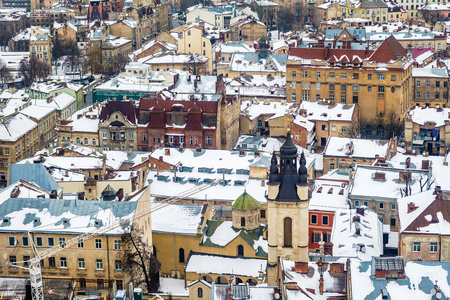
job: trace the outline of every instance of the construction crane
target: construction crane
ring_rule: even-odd
[[[141,211],[136,211],[133,217],[122,219],[113,223],[99,228],[90,232],[79,235],[48,249],[38,252],[31,235],[31,230],[28,234],[34,255],[34,257],[27,261],[23,261],[15,263],[6,262],[5,266],[12,266],[28,270],[30,273],[30,281],[32,296],[32,300],[44,300],[44,296],[41,269],[41,260],[50,257],[59,252],[76,245],[80,242],[85,241],[99,235],[104,234],[121,226],[123,226],[137,219],[152,213],[182,199],[198,193],[213,186],[215,186],[223,181],[222,179],[216,179],[211,182],[203,184],[182,192],[174,196],[158,202],[148,208]],[[24,266],[16,265],[19,263],[24,263]]]

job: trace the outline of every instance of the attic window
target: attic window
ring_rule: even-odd
[[[9,223],[10,219],[8,218],[4,218],[3,221],[3,223]]]
[[[245,185],[245,181],[239,180],[235,180],[234,182],[234,186],[244,186]]]
[[[236,174],[243,175],[249,175],[250,171],[245,169],[237,169],[236,172]]]
[[[333,192],[333,188],[330,188],[328,192],[328,194],[332,194]]]
[[[204,181],[204,183],[209,183],[213,182],[213,179],[205,178]]]
[[[344,189],[342,189],[339,191],[339,195],[343,195],[344,193]]]
[[[317,193],[322,193],[322,187],[318,187],[320,188],[317,190]]]

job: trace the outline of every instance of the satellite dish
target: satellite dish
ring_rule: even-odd
[[[280,294],[279,293],[275,293],[275,299],[280,299]]]
[[[436,294],[436,299],[441,299],[442,298],[442,294],[439,292],[437,293]]]
[[[435,287],[434,289],[433,287],[430,291],[431,296],[432,295],[435,295],[436,293]]]

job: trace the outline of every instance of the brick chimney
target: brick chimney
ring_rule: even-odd
[[[412,202],[410,202],[409,204],[408,202],[407,213],[409,213],[417,209],[419,207],[415,206],[416,205]]]
[[[422,160],[422,169],[424,170],[428,170],[429,168],[429,164],[430,164],[429,160]]]
[[[163,161],[163,156],[160,156],[159,159],[159,161]]]
[[[408,157],[405,162],[406,166],[406,168],[410,168],[411,160],[411,159],[412,158]]]
[[[344,274],[345,270],[345,265],[341,263],[331,263],[330,266],[329,273],[334,274]]]
[[[307,274],[308,272],[308,262],[297,262],[296,260],[295,265],[295,272],[302,274]]]

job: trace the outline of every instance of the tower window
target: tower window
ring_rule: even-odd
[[[241,226],[244,227],[246,226],[245,222],[245,218],[243,216],[241,219]]]
[[[239,245],[238,248],[238,256],[244,256],[244,247],[241,245]]]
[[[179,250],[179,261],[180,263],[184,263],[185,261],[185,255],[184,250],[185,249],[181,248]]]
[[[292,247],[292,219],[288,217],[284,218],[284,247]]]

